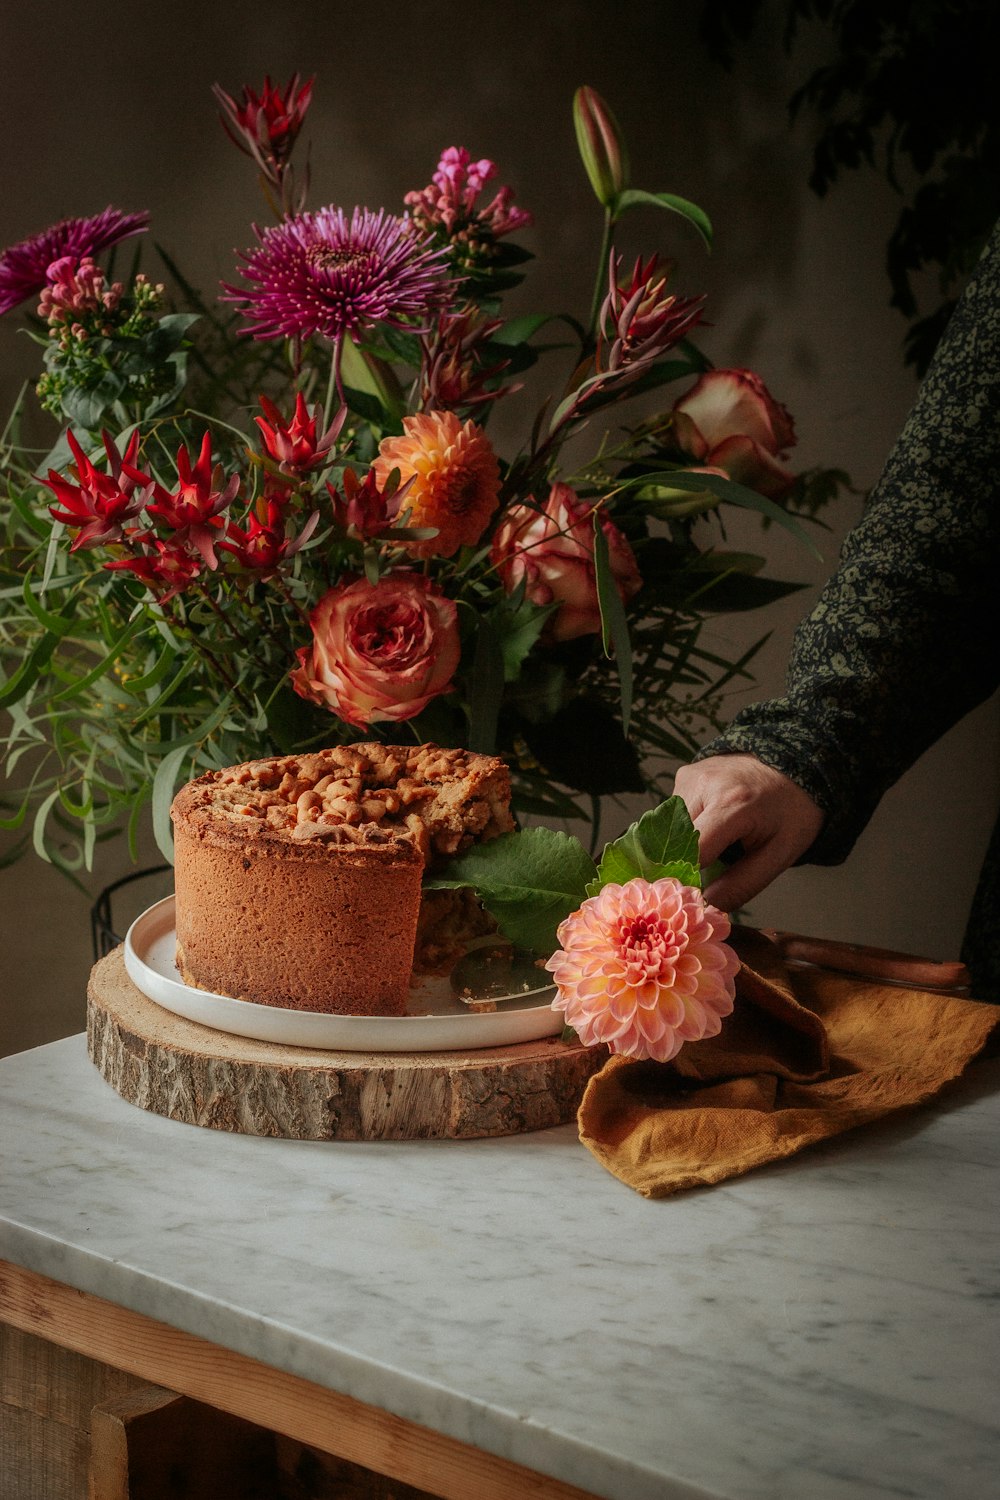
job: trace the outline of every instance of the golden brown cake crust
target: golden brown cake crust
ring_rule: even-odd
[[[425,864],[510,828],[509,773],[499,759],[429,745],[404,747],[361,744],[296,756],[271,758],[207,773],[180,790],[173,803],[178,961],[186,983],[268,1005],[351,1014],[402,1014],[406,1007]]]

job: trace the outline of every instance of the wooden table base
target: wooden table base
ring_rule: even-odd
[[[377,1054],[318,1051],[251,1040],[207,1028],[172,1014],[145,997],[128,977],[120,947],[93,967],[88,993],[88,1053],[106,1081],[129,1103],[178,1121],[244,1134],[315,1140],[387,1140],[503,1136],[573,1121],[586,1081],[606,1060],[607,1050],[563,1043],[559,1038],[467,1052]]]
[[[413,1490],[371,1484],[372,1475],[381,1475],[440,1500],[598,1500],[593,1494],[430,1429],[149,1318],[0,1260],[0,1323],[113,1367],[100,1375],[119,1380],[109,1393],[129,1390],[115,1370],[156,1385],[343,1460],[356,1469],[329,1488],[319,1482],[316,1499],[334,1494],[386,1500],[387,1494],[410,1500]],[[11,1388],[20,1387],[20,1404],[36,1406],[45,1395],[23,1379],[24,1372],[6,1368]],[[45,1483],[22,1490],[32,1500],[61,1500],[59,1488]],[[142,1496],[189,1494],[170,1482],[176,1477],[169,1468],[161,1477],[170,1489],[141,1488]],[[20,1500],[7,1472],[0,1473],[0,1497]],[[119,1500],[119,1492],[93,1486],[93,1500]],[[73,1395],[73,1412],[83,1411],[80,1393]],[[209,1491],[230,1500],[232,1489]],[[84,1372],[87,1390],[93,1389],[93,1377]],[[303,1492],[294,1486],[289,1494],[300,1500]],[[76,1473],[87,1462],[83,1451]],[[138,1486],[123,1493],[139,1495]]]

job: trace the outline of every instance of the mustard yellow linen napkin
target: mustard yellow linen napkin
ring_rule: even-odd
[[[822,1139],[926,1101],[957,1076],[984,1045],[1000,1018],[1000,1007],[952,996],[786,965],[776,944],[763,934],[742,928],[732,939],[741,957],[734,1010],[717,1037],[686,1045],[672,1064],[638,1062],[614,1056],[589,1082],[577,1115],[581,1141],[609,1171],[646,1197],[661,1197],[694,1186],[715,1183],[793,1154]]]

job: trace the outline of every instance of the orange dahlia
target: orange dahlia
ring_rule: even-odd
[[[436,527],[436,537],[404,544],[412,557],[451,556],[462,546],[477,543],[497,505],[500,479],[498,460],[482,429],[470,419],[463,422],[452,412],[438,411],[403,417],[404,435],[383,439],[373,467],[379,486],[384,485],[393,469],[399,469],[402,484],[410,483],[404,503],[412,527]]]

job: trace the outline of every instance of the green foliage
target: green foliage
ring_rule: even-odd
[[[604,885],[611,883],[623,884],[638,876],[650,882],[667,877],[679,879],[685,884],[700,887],[701,881],[698,866],[699,837],[681,798],[674,796],[645,814],[627,830],[622,837],[606,846],[598,870],[598,877],[588,888],[588,895],[595,894]]]

